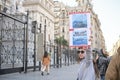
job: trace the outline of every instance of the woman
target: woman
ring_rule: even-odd
[[[92,54],[90,49],[85,50],[81,49],[78,51],[80,62],[79,69],[78,76],[77,80],[95,80],[95,76],[96,78],[93,64]]]
[[[110,61],[110,57],[106,56],[106,53],[104,49],[100,49],[100,51],[98,55],[99,55],[97,62],[98,68],[100,72],[100,74],[101,80],[105,80],[105,76],[108,65]]]
[[[47,52],[45,52],[42,60],[42,66],[41,71],[42,71],[41,75],[44,75],[44,71],[46,70],[48,76],[49,74],[49,70],[50,58]]]

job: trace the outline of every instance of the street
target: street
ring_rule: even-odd
[[[40,71],[34,71],[36,72],[30,71],[29,70],[26,74],[24,73],[14,73],[2,75],[0,75],[0,80],[76,80],[78,68],[78,64],[75,64],[67,66],[62,66],[62,68],[55,68],[51,67],[50,71],[50,75],[47,75],[45,72],[44,76],[42,76]]]

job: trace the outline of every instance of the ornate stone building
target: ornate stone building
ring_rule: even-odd
[[[40,29],[41,31],[41,33],[43,33],[45,38],[46,48],[46,50],[50,51],[49,48],[50,50],[50,46],[46,46],[51,44],[54,45],[54,12],[53,14],[54,9],[54,5],[53,0],[24,0],[23,5],[25,9],[26,12],[28,9],[29,13],[29,14],[33,21],[37,21],[37,29]]]
[[[120,46],[120,37],[118,40],[113,46],[112,50],[109,52],[110,56],[111,56],[117,53],[118,46],[119,48]]]
[[[80,10],[81,11],[86,12],[90,12],[91,18],[91,39],[92,37],[91,41],[92,39],[91,44],[92,48],[99,48],[97,49],[104,48],[105,50],[105,41],[101,28],[101,24],[98,18],[97,13],[96,15],[93,9],[93,5],[91,4],[92,0],[76,0],[78,3],[78,7],[81,7],[79,8]]]
[[[24,9],[22,5],[22,1],[24,0],[0,0],[0,10],[10,14],[14,14],[13,15],[17,13],[24,13]]]
[[[55,35],[59,36],[59,35],[63,34],[62,30],[64,30],[64,36],[66,36],[65,39],[69,41],[69,12],[90,12],[91,18],[90,17],[91,21],[91,35],[92,33],[91,38],[92,38],[91,41],[92,39],[91,44],[92,48],[96,48],[100,49],[101,48],[105,48],[105,42],[103,34],[101,28],[101,24],[98,18],[97,14],[95,14],[94,10],[93,12],[93,7],[91,3],[92,0],[77,0],[75,1],[79,4],[75,7],[66,6],[65,4],[64,4],[60,2],[56,1],[54,2],[55,4],[55,16],[56,16],[55,20],[56,18],[55,23]]]
[[[55,5],[54,9],[55,17],[55,37],[62,37],[63,35],[64,39],[66,39],[68,42],[69,40],[69,14],[68,16],[69,12],[67,6],[62,3],[63,2],[54,1],[54,5]]]
[[[90,12],[91,16],[91,20],[92,44],[92,48],[105,48],[105,42],[103,34],[101,29],[100,26],[101,25],[99,20],[98,17],[93,10],[91,2],[91,0],[76,0],[76,1],[78,4],[78,6],[74,7],[67,6],[64,4],[60,2],[51,0],[7,0],[0,0],[0,11],[3,11],[10,14],[15,15],[21,14],[21,12],[26,14],[26,11],[29,11],[29,24],[24,23],[27,20],[22,17],[19,17],[23,20],[22,21],[19,20],[14,17],[14,18],[9,15],[5,15],[4,18],[2,14],[0,14],[0,56],[0,70],[8,69],[9,68],[12,72],[14,68],[15,69],[19,71],[25,69],[24,71],[29,67],[34,66],[35,69],[35,65],[38,66],[38,63],[37,65],[35,64],[39,62],[34,61],[36,60],[35,55],[35,35],[32,31],[33,26],[31,26],[32,21],[36,21],[37,23],[37,27],[36,29],[38,33],[39,31],[44,35],[45,49],[49,52],[54,53],[54,49],[53,47],[51,51],[51,44],[54,45],[54,39],[57,37],[61,37],[63,36],[69,43],[69,12],[82,12],[86,11]],[[51,56],[52,60],[56,59],[55,58],[55,56]],[[28,26],[28,29],[25,27]],[[25,32],[29,31],[28,32],[28,33]],[[62,57],[63,59],[63,54]],[[68,57],[69,59],[69,54]],[[65,58],[66,60],[66,55]],[[6,9],[7,7],[7,11]]]

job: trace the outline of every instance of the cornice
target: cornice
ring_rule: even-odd
[[[38,5],[46,11],[51,15],[54,17],[55,17],[54,13],[50,12],[46,7],[44,7],[43,3],[42,5],[40,1],[24,1],[23,4],[23,6],[29,6]],[[39,13],[39,10],[38,11]]]

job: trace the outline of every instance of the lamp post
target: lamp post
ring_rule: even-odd
[[[44,53],[46,50],[46,21],[45,19],[44,31]]]
[[[56,50],[56,56],[57,68],[59,68],[59,56],[58,51],[59,53],[58,49],[59,51],[58,47],[59,48],[57,43]]]
[[[66,59],[67,51],[65,47],[65,54],[64,52],[65,56],[65,67],[66,65]]]
[[[33,54],[34,60],[34,72],[36,69],[36,29],[37,21],[32,21],[32,33],[34,33],[34,56]]]
[[[52,43],[50,39],[50,52],[49,50],[50,54],[52,51],[51,47],[52,49]]]
[[[41,61],[39,61],[39,71],[41,71]],[[42,25],[40,22],[40,25],[38,29],[39,29],[40,33],[41,33],[41,29]]]
[[[24,59],[25,61],[23,65],[24,65],[24,73],[27,73],[27,69],[28,61],[28,31],[29,19],[29,11],[27,11],[27,19],[26,23],[27,23],[25,30],[25,38],[26,36],[25,40],[26,38],[25,43],[25,50]]]

